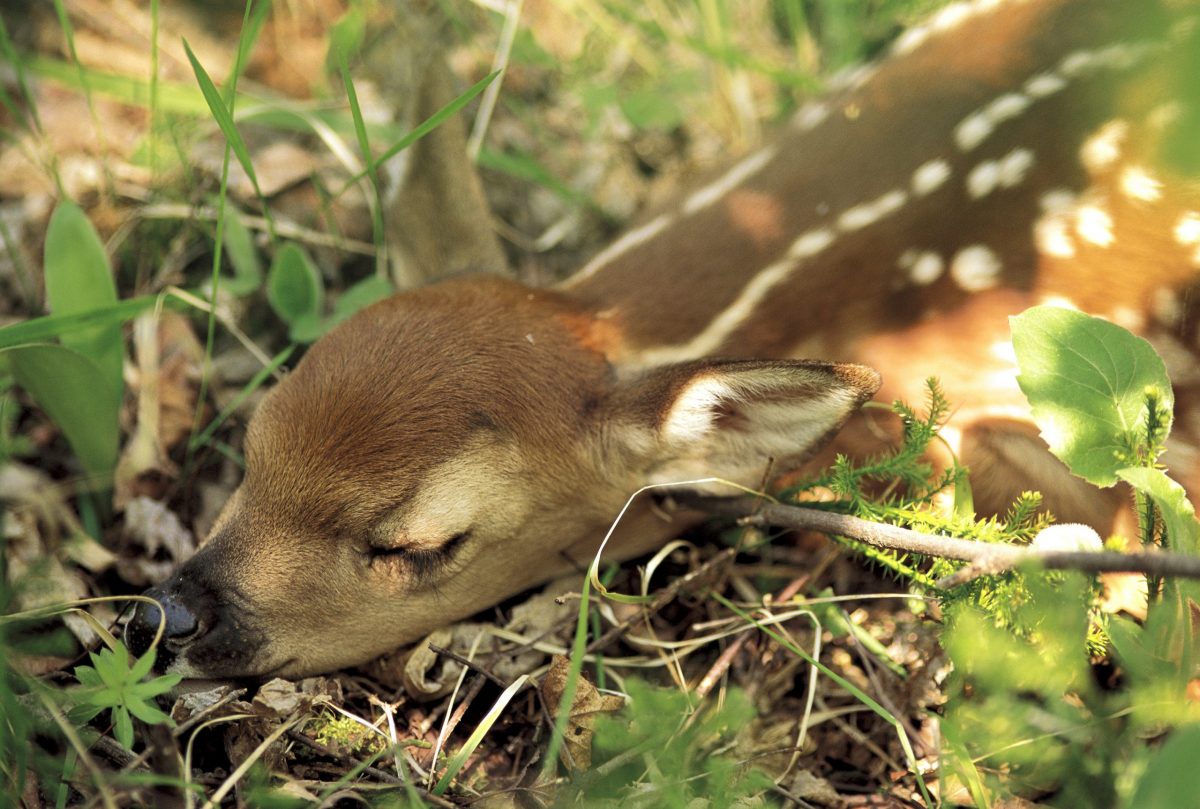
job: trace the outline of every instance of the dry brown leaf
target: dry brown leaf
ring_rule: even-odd
[[[121,543],[121,553],[117,561],[118,572],[125,581],[140,587],[151,586],[165,580],[178,565],[195,553],[196,545],[193,535],[180,521],[177,515],[160,502],[146,497],[134,497],[125,507],[124,533]]]
[[[599,715],[616,713],[624,707],[625,701],[621,696],[602,694],[581,674],[577,681],[564,737],[563,748],[560,753],[561,760],[569,767],[581,770],[589,770],[591,763],[592,741],[596,719]],[[556,655],[541,685],[543,700],[556,711],[561,710],[560,703],[566,686],[570,665],[568,657]]]

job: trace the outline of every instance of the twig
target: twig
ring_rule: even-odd
[[[969,562],[977,569],[992,573],[1012,569],[1033,561],[1048,569],[1082,571],[1092,573],[1115,572],[1132,572],[1158,576],[1200,578],[1200,557],[1167,552],[1137,553],[1066,551],[1048,551],[934,535],[827,511],[762,501],[754,498],[715,498],[688,495],[679,499],[687,505],[713,514],[738,517],[746,524],[818,531],[831,535],[846,537],[877,547]],[[949,576],[939,581],[938,586],[944,588],[956,585],[956,576]]]
[[[353,756],[339,752],[293,729],[289,729],[286,734],[288,739],[306,746],[318,753],[337,762],[344,767],[353,768],[362,766],[363,762]],[[364,766],[362,771],[376,780],[385,783],[393,785],[402,785],[403,781],[399,777],[373,766]]]
[[[447,648],[429,642],[428,648],[436,654],[446,657],[483,676],[501,688],[506,688],[511,684],[506,682],[478,663],[467,658]]]

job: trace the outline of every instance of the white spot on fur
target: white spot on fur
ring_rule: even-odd
[[[918,167],[913,173],[911,183],[913,193],[918,196],[926,196],[939,188],[950,178],[952,171],[950,164],[946,160],[938,158],[927,162]]]
[[[1007,155],[997,160],[981,162],[969,174],[965,183],[971,198],[979,199],[997,189],[1014,187],[1022,181],[1034,162],[1034,154],[1030,149],[1020,148],[1012,151]]]
[[[1178,101],[1169,101],[1153,108],[1147,117],[1147,122],[1149,126],[1160,132],[1175,124],[1182,115],[1182,107]]]
[[[1034,231],[1036,245],[1040,253],[1057,258],[1072,258],[1075,254],[1075,245],[1070,235],[1067,217],[1061,213],[1044,214],[1035,224]]]
[[[1127,121],[1115,120],[1105,124],[1093,135],[1085,141],[1080,150],[1080,160],[1090,172],[1097,173],[1107,169],[1120,158],[1122,147],[1130,129]]]
[[[1088,204],[1080,207],[1076,212],[1076,223],[1075,228],[1078,235],[1086,241],[1100,247],[1106,248],[1114,244],[1113,221],[1111,214],[1103,208],[1096,204]]]
[[[1168,287],[1160,287],[1155,292],[1153,298],[1153,308],[1155,320],[1165,325],[1175,326],[1184,315],[1184,308],[1179,296],[1174,290]]]
[[[1039,204],[1042,210],[1047,213],[1058,213],[1067,211],[1073,207],[1077,199],[1077,195],[1068,189],[1058,188],[1045,192],[1039,199]]]
[[[757,173],[773,160],[777,152],[776,147],[767,147],[744,158],[713,182],[703,187],[689,196],[682,207],[685,215],[692,215],[716,202],[751,176]]]
[[[915,285],[926,286],[940,278],[944,271],[945,265],[943,258],[937,253],[932,251],[921,251],[910,249],[901,256],[898,262],[900,268],[906,270],[909,278]]]
[[[1041,305],[1050,306],[1078,311],[1080,311],[1080,307],[1072,300],[1063,296],[1057,295],[1045,295],[1040,298],[1038,302]]]
[[[1025,83],[1024,90],[1030,96],[1036,99],[1042,99],[1054,94],[1066,88],[1068,83],[1063,77],[1053,72],[1045,72],[1032,77]]]
[[[787,254],[790,258],[797,259],[807,258],[816,255],[824,250],[836,240],[835,232],[827,228],[821,228],[806,232],[796,239],[789,248]]]
[[[1144,314],[1131,307],[1125,306],[1119,306],[1112,310],[1111,317],[1112,322],[1117,324],[1128,330],[1135,331],[1142,329],[1146,323],[1146,319]]]
[[[827,120],[830,114],[830,109],[828,105],[822,102],[814,101],[808,101],[795,113],[791,120],[791,126],[801,132],[810,132]]]
[[[1162,181],[1140,166],[1128,166],[1121,173],[1121,189],[1127,197],[1145,202],[1156,202],[1162,198]]]
[[[871,201],[854,206],[846,210],[838,217],[837,224],[840,229],[846,232],[850,232],[864,228],[875,223],[898,210],[907,202],[908,196],[904,190],[894,189]]]
[[[977,292],[995,287],[999,283],[1002,266],[1000,259],[991,249],[983,245],[972,245],[959,251],[952,260],[950,271],[951,276],[962,289],[969,292]]]
[[[662,214],[644,225],[627,232],[595,256],[566,282],[566,286],[573,285],[592,275],[601,268],[635,247],[655,237],[673,223],[674,219],[668,214]]]
[[[1200,244],[1200,212],[1189,211],[1182,214],[1176,224],[1173,233],[1177,242],[1184,246],[1188,246]]]
[[[954,131],[955,141],[961,151],[970,151],[987,139],[993,132],[994,126],[983,110],[970,114],[960,122]]]
[[[998,97],[979,110],[969,115],[956,127],[954,135],[956,143],[962,151],[970,151],[979,145],[991,135],[1000,124],[1020,116],[1026,111],[1032,102],[1029,97],[1021,93],[1007,93]]]

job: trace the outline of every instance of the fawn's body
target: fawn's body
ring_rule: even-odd
[[[1164,57],[1191,33],[1151,3],[1134,25],[1118,0],[1017,0],[953,6],[900,40],[893,56],[855,76],[830,98],[804,107],[783,136],[629,232],[557,290],[537,291],[501,279],[465,278],[400,295],[366,310],[318,342],[254,415],[246,440],[247,474],[200,553],[155,593],[167,607],[167,644],[176,670],[195,676],[302,674],[360,662],[588,560],[626,497],[641,485],[716,475],[752,487],[772,459],[781,472],[812,455],[878,389],[883,371],[886,395],[918,399],[925,376],[939,376],[958,410],[951,424],[982,509],[1001,510],[1022,488],[1042,488],[1058,516],[1109,526],[1115,498],[1071,480],[1028,426],[1008,346],[1007,315],[1051,297],[1135,326],[1189,361],[1195,324],[1184,292],[1200,266],[1200,194],[1156,163],[1155,151],[1183,113],[1165,88]],[[654,547],[678,527],[645,509],[627,523],[613,555],[626,556]],[[1197,467],[1186,446],[1200,427],[1192,410],[1183,410],[1177,461],[1186,479]],[[147,644],[157,612],[141,609],[130,625],[135,648]],[[867,452],[880,441],[868,423],[848,432],[847,445]],[[760,359],[813,356],[840,362]]]

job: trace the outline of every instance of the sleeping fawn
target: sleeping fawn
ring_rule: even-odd
[[[200,551],[153,594],[167,614],[163,666],[190,676],[296,676],[359,663],[567,570],[585,568],[625,499],[640,486],[714,476],[756,487],[768,465],[781,473],[805,461],[850,421],[837,442],[848,451],[878,451],[881,438],[854,412],[873,395],[919,401],[924,378],[937,375],[956,410],[945,433],[970,471],[978,509],[1001,512],[1022,489],[1039,489],[1057,517],[1110,529],[1122,497],[1075,481],[1039,440],[1015,381],[1006,316],[1047,300],[1101,314],[1152,339],[1175,377],[1179,410],[1169,462],[1195,492],[1200,421],[1195,306],[1187,292],[1200,276],[1200,190],[1159,157],[1194,117],[1174,88],[1173,58],[1197,45],[1194,3],[1111,0],[978,0],[951,6],[901,37],[885,59],[852,73],[828,97],[805,104],[778,138],[627,232],[559,287],[542,291],[488,276],[466,277],[395,296],[361,312],[319,341],[261,404],[245,435],[246,474]],[[610,550],[624,559],[659,545],[695,515],[644,508],[625,518]],[[126,630],[138,653],[150,644],[160,612],[142,606]]]

